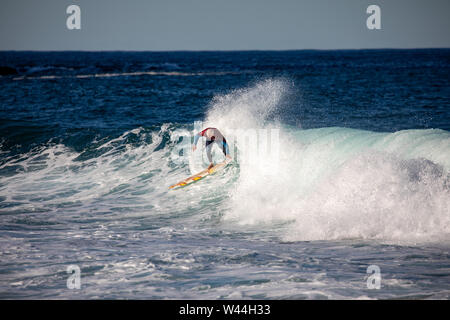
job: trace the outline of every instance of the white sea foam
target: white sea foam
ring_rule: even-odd
[[[408,130],[391,133],[380,133],[344,128],[328,128],[304,130],[279,126],[279,161],[275,166],[271,157],[261,159],[257,164],[241,165],[237,184],[230,194],[231,206],[223,218],[243,225],[265,223],[267,227],[278,221],[292,221],[291,227],[282,237],[286,240],[330,240],[356,238],[403,242],[450,241],[450,133],[443,130]],[[205,123],[222,128],[225,132],[230,128],[255,128],[262,129],[273,128],[274,124],[268,124],[267,119],[278,107],[289,87],[284,81],[268,80],[214,99]],[[238,143],[237,147],[240,155],[251,151]]]

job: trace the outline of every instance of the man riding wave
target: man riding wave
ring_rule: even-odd
[[[210,165],[208,166],[208,170],[214,166],[212,160],[211,149],[214,142],[217,143],[222,150],[227,159],[231,159],[229,152],[229,148],[227,142],[225,138],[220,131],[216,128],[208,127],[195,135],[194,140],[194,144],[191,150],[196,151],[196,145],[200,137],[206,137],[206,152]]]

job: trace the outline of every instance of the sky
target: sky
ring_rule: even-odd
[[[450,18],[450,0],[164,0],[0,0],[0,50],[78,50],[101,51],[105,50],[160,51],[185,50],[284,50],[309,49],[412,48],[450,47]],[[65,24],[69,16],[66,12],[67,6],[77,4],[81,11],[81,29],[69,30]],[[368,5],[379,5],[381,13],[381,30],[368,30],[366,20],[371,15],[366,12]]]

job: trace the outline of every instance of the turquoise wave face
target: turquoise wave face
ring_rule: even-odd
[[[224,219],[247,225],[262,224],[271,229],[274,222],[286,222],[291,226],[281,234],[284,240],[315,240],[376,239],[389,242],[407,243],[448,241],[449,233],[448,225],[450,202],[450,178],[449,169],[450,133],[443,130],[408,130],[391,133],[382,133],[335,127],[318,129],[300,130],[293,128],[282,129],[280,135],[280,152],[279,161],[275,166],[269,159],[242,166],[236,188],[231,193],[232,209],[225,213]]]

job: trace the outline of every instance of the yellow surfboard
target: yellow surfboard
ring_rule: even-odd
[[[206,169],[198,173],[179,182],[173,185],[169,186],[169,189],[179,188],[180,187],[184,187],[205,177],[215,172],[224,167],[229,163],[230,163],[232,159],[226,159],[226,160],[222,162],[217,164],[210,169]]]

